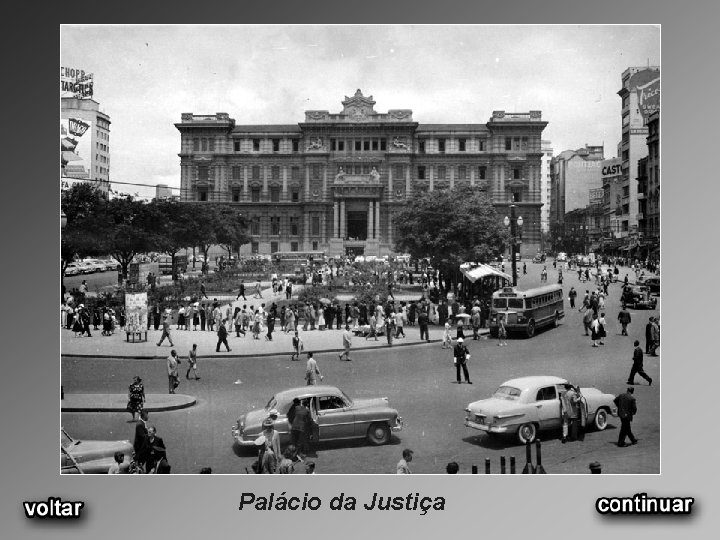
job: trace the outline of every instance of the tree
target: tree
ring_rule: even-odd
[[[172,256],[173,280],[177,279],[175,268],[175,254],[182,249],[194,245],[197,237],[194,231],[199,225],[194,218],[195,213],[194,209],[195,205],[187,203],[182,203],[172,200],[156,200],[148,205],[152,213],[157,215],[158,224],[157,229],[157,250]]]
[[[222,206],[218,208],[216,232],[216,241],[228,251],[228,257],[232,256],[232,249],[238,249],[242,245],[250,242],[250,237],[247,230],[247,224],[244,218],[238,209],[230,206]]]
[[[399,251],[404,251],[419,259],[429,258],[432,265],[451,277],[456,275],[459,267],[463,262],[488,262],[501,254],[508,239],[508,233],[486,194],[467,185],[451,190],[440,190],[417,193],[408,203],[403,210],[393,218],[398,232],[395,248]]]
[[[67,218],[67,223],[61,232],[61,273],[63,277],[68,264],[77,257],[81,258],[100,255],[107,253],[106,238],[103,232],[103,222],[101,218],[107,205],[107,201],[103,193],[90,183],[77,183],[61,194],[61,208]]]

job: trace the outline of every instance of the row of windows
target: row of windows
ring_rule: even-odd
[[[106,156],[102,155],[100,155],[96,153],[95,158],[95,160],[102,163],[106,163],[108,162],[108,158]]]
[[[249,230],[251,236],[261,236],[261,219],[257,217],[251,217],[249,220]],[[270,231],[270,236],[279,236],[281,233],[281,217],[269,217]],[[289,217],[289,226],[286,230],[290,236],[298,236],[300,231],[299,217]],[[310,232],[312,236],[320,236],[320,216],[313,214],[310,218]]]
[[[96,164],[95,168],[95,172],[101,174],[107,175],[109,173],[109,169],[101,166],[97,166]]]
[[[96,131],[96,138],[109,141],[109,134],[103,131],[97,130]]]
[[[369,151],[387,151],[387,140],[384,138],[375,138],[353,139],[348,140],[331,138],[330,141],[330,147],[331,151],[343,151],[352,149],[356,152]]]
[[[446,166],[436,166],[436,172],[435,179],[442,180],[446,179],[447,175],[447,170]],[[457,178],[459,180],[464,180],[468,178],[468,167],[464,166],[460,166],[456,169],[458,173]],[[417,166],[417,178],[422,180],[428,178],[428,171],[426,166]],[[477,169],[477,174],[476,178],[481,180],[486,179],[487,166],[479,166]]]
[[[109,146],[102,143],[96,142],[96,148],[97,150],[101,150],[107,152],[109,151]]]
[[[212,138],[193,138],[193,151],[197,152],[201,151],[206,152],[215,152],[215,140]]]
[[[270,244],[270,249],[271,253],[275,253],[279,251],[279,242],[273,240]],[[253,241],[251,244],[251,254],[259,254],[259,242]],[[299,242],[294,241],[290,243],[290,252],[299,252]],[[312,250],[317,251],[319,245],[317,241],[312,241]]]
[[[557,291],[555,292],[537,296],[525,300],[530,305],[527,307],[532,307],[534,308],[544,306],[562,300],[562,291]]]

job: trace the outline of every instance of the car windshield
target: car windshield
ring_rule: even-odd
[[[342,396],[348,405],[351,406],[353,405],[353,400],[346,395],[341,389],[340,392]]]
[[[275,396],[273,396],[269,401],[265,407],[265,410],[269,410],[268,411],[274,408],[276,408],[277,404],[277,401]]]
[[[507,299],[505,298],[494,298],[493,301],[493,307],[495,308],[499,308],[503,309],[507,308]]]
[[[517,388],[508,386],[500,386],[497,390],[493,396],[495,398],[511,400],[517,400],[521,394],[521,390]]]

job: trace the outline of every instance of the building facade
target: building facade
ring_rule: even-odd
[[[420,190],[452,189],[463,184],[487,192],[501,216],[508,214],[510,203],[524,219],[522,253],[532,254],[539,249],[541,237],[541,135],[546,124],[539,110],[516,114],[495,110],[486,124],[418,124],[408,108],[379,113],[374,110],[375,101],[358,90],[353,96],[344,98],[339,114],[323,110],[306,111],[304,122],[287,125],[236,125],[226,112],[208,116],[183,113],[176,127],[181,133],[181,200],[187,202],[224,202],[239,206],[250,224],[251,244],[242,247],[240,252],[267,254],[279,251],[325,251],[331,256],[345,254],[386,255],[394,252],[396,235],[392,217],[403,208],[410,196]]]
[[[623,214],[628,212],[623,210],[623,201],[627,201],[627,193],[628,187],[623,185],[622,158],[614,157],[603,161],[601,170],[602,178],[603,195],[602,212],[603,216],[602,225],[603,252],[611,252],[621,247],[624,239],[628,234],[627,228],[623,231],[622,218]]]
[[[61,102],[60,133],[61,151],[61,188],[65,189],[78,182],[94,182],[105,194],[110,192],[110,116],[99,110],[99,103],[93,99],[73,97],[62,97]]]
[[[639,222],[639,231],[648,256],[655,258],[659,251],[660,245],[660,112],[656,111],[649,115],[647,123],[648,133],[647,142],[648,154],[644,165],[645,169],[644,182],[640,183],[640,174],[638,186],[639,212],[641,218]]]
[[[601,164],[604,158],[604,146],[586,146],[577,150],[567,150],[552,158],[550,164],[551,185],[550,206],[550,226],[552,243],[556,251],[566,251],[570,249],[567,245],[569,235],[566,231],[565,216],[572,211],[585,208],[591,204],[590,196],[592,190],[602,189]]]
[[[541,150],[543,154],[541,160],[541,201],[543,205],[541,209],[541,230],[543,234],[548,234],[550,230],[550,216],[551,186],[550,165],[553,155],[553,149],[550,141],[544,140],[541,143]]]

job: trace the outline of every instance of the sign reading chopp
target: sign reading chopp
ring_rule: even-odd
[[[93,97],[93,73],[88,73],[81,69],[65,67],[60,67],[60,85],[61,97],[71,97],[81,99],[88,99]]]

